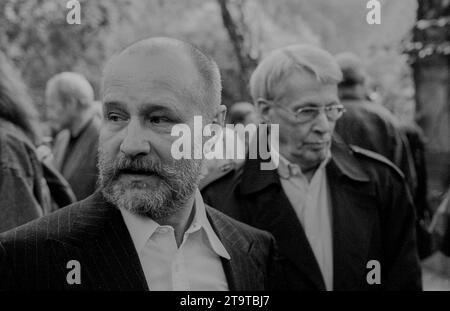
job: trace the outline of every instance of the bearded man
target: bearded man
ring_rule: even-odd
[[[152,38],[135,43],[112,58],[106,66],[103,78],[103,119],[99,140],[99,190],[85,200],[69,206],[51,215],[0,236],[0,289],[128,290],[265,290],[277,285],[272,275],[277,277],[274,240],[270,234],[237,222],[204,204],[198,186],[203,160],[187,159],[175,160],[171,153],[171,147],[176,138],[171,133],[175,124],[184,124],[194,128],[194,116],[200,115],[211,123],[223,123],[226,109],[220,102],[220,75],[216,63],[190,44],[169,38]]]

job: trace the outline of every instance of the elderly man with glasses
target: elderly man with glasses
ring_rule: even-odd
[[[250,89],[255,104],[264,123],[279,126],[279,148],[271,147],[272,159],[279,159],[277,168],[270,170],[261,170],[261,159],[248,159],[240,171],[223,176],[203,189],[204,199],[214,207],[248,224],[271,232],[277,240],[284,261],[283,265],[287,288],[295,290],[421,290],[421,275],[417,253],[414,225],[414,208],[402,174],[391,162],[380,155],[345,143],[334,133],[335,123],[346,112],[338,97],[338,83],[343,78],[339,66],[330,54],[318,48],[304,45],[293,45],[276,50],[265,57],[255,70],[250,81]],[[259,143],[268,140],[259,138]]]

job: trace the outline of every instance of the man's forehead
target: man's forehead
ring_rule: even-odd
[[[127,96],[146,96],[150,94],[169,92],[179,97],[193,97],[197,88],[194,84],[196,80],[196,69],[188,57],[176,51],[172,51],[165,54],[158,53],[154,54],[138,53],[127,54],[118,56],[110,62],[105,70],[103,85],[103,93],[104,97],[118,96],[122,93],[128,93]],[[132,92],[137,93],[133,95]]]
[[[295,72],[290,75],[278,83],[278,89],[282,92],[288,90],[298,90],[299,92],[306,93],[318,92],[325,89],[331,91],[335,90],[337,95],[337,82],[325,81],[320,80],[319,78],[312,74],[304,72],[304,73]]]
[[[123,78],[149,75],[150,74],[168,75],[178,73],[176,74],[191,73],[196,70],[192,60],[187,54],[177,50],[166,49],[168,50],[153,52],[139,51],[121,54],[112,58],[106,65],[104,77],[105,77],[105,82],[112,76],[122,76]]]
[[[185,100],[189,98],[188,92],[175,88],[171,88],[169,84],[165,83],[158,83],[151,86],[146,86],[144,85],[140,87],[136,85],[132,87],[120,84],[116,85],[112,84],[104,91],[103,102],[106,103],[114,102],[121,103],[131,103],[144,104],[148,103],[167,104],[173,104],[181,100]]]
[[[314,78],[309,79],[293,79],[286,83],[279,85],[275,97],[283,101],[286,105],[293,104],[316,105],[327,105],[339,102],[337,84],[335,83],[324,83]]]

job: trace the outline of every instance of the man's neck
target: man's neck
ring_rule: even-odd
[[[321,162],[314,164],[306,165],[298,160],[289,156],[288,153],[283,151],[283,148],[280,148],[280,150],[279,154],[292,164],[295,164],[299,166],[303,175],[305,176],[309,183],[312,179],[315,173],[320,166],[322,162]]]
[[[301,167],[300,165],[303,174],[304,174],[308,181],[310,183],[314,175],[318,168],[319,168],[320,164],[318,164],[311,167]]]
[[[191,198],[186,202],[182,208],[180,208],[178,212],[168,217],[159,219],[157,221],[159,225],[166,225],[170,226],[174,228],[176,243],[179,248],[183,240],[184,234],[187,230],[191,224],[195,214],[194,203],[195,205],[195,191]]]

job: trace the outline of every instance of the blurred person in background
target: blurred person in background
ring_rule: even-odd
[[[44,177],[44,173],[35,148],[39,141],[38,114],[27,93],[26,87],[17,71],[7,59],[4,54],[0,52],[0,233],[47,214],[51,211],[50,192]]]
[[[411,190],[415,189],[417,181],[413,162],[410,150],[406,138],[400,129],[400,124],[398,120],[388,109],[377,103],[370,101],[366,85],[367,75],[358,56],[352,53],[344,52],[335,56],[343,74],[343,79],[339,84],[338,88],[340,101],[344,105],[346,112],[336,125],[336,131],[346,142],[378,153],[384,156],[400,168],[405,175],[405,177]]]
[[[96,156],[98,147],[98,141],[101,119],[99,116],[99,106],[94,100],[94,92],[92,87],[85,77],[79,74],[71,72],[64,72],[54,76],[47,82],[46,91],[46,102],[48,109],[48,119],[59,133],[55,137],[53,149],[54,156],[54,160],[56,167],[68,181],[74,192],[77,200],[81,200],[87,197],[95,191],[98,172],[96,165],[97,160]]]
[[[238,102],[232,105],[227,116],[228,125],[234,127],[224,127],[217,141],[211,151],[224,156],[220,159],[216,158],[205,160],[202,170],[202,176],[199,188],[201,190],[211,183],[225,175],[233,173],[243,165],[247,154],[250,142],[253,138],[257,130],[256,126],[259,124],[257,110],[253,104],[246,102]],[[245,130],[240,130],[236,131],[235,125],[243,126]],[[234,146],[234,150],[227,149],[226,145],[231,146],[232,143]]]
[[[447,191],[443,196],[443,200],[437,209],[434,215],[429,229],[436,238],[438,247],[438,250],[446,256],[450,258],[450,186]]]
[[[412,141],[409,141],[399,120],[386,108],[382,104],[371,101],[366,83],[368,78],[360,58],[356,54],[345,52],[335,56],[343,74],[343,79],[339,84],[339,97],[347,112],[336,124],[336,132],[342,137],[345,142],[379,153],[395,164],[403,173],[412,195],[416,209],[417,219],[417,231],[419,255],[421,259],[431,254],[431,239],[425,228],[429,221],[428,212],[428,206],[426,202],[426,178],[424,164],[424,158],[419,154],[423,145],[417,136],[411,137]],[[413,154],[410,142],[414,144],[415,158]]]
[[[238,102],[231,106],[228,116],[229,122],[230,123],[236,126],[236,125],[240,124],[245,127],[246,131],[238,131],[240,139],[245,145],[246,155],[248,152],[250,143],[252,139],[256,137],[257,127],[260,122],[258,112],[256,108],[253,104],[246,102]]]
[[[199,184],[199,189],[201,190],[206,187],[211,183],[225,175],[233,173],[243,165],[245,161],[246,150],[243,142],[237,132],[230,128],[224,127],[217,140],[217,141],[211,149],[211,153],[223,155],[220,157],[215,157],[211,159],[205,159],[202,167],[200,183]],[[227,147],[233,145],[232,150]]]
[[[246,102],[237,102],[231,106],[229,113],[228,112],[229,123],[234,124],[241,124],[245,125],[252,124],[259,124],[258,117],[256,108],[253,104]]]
[[[417,227],[417,233],[419,252],[421,259],[425,258],[433,252],[434,248],[432,237],[426,228],[429,226],[433,215],[433,212],[429,203],[428,194],[428,175],[425,154],[426,142],[425,135],[420,127],[414,122],[402,123],[400,126],[401,131],[405,134],[408,142],[412,157],[416,173],[417,181],[415,190],[412,194],[416,210],[418,224]]]

